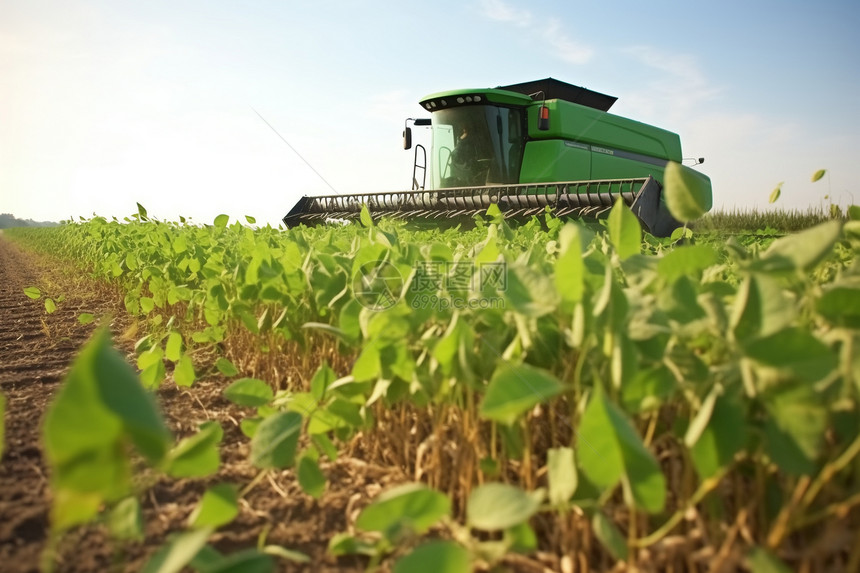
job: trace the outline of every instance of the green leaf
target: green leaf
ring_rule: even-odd
[[[769,203],[772,204],[776,202],[779,198],[781,194],[781,188],[784,182],[780,182],[774,189],[771,193],[769,197]]]
[[[559,241],[561,252],[556,261],[554,278],[557,291],[563,301],[575,304],[582,300],[584,289],[584,277],[585,267],[581,248],[581,234],[577,225],[568,222],[559,232]]]
[[[273,389],[264,381],[253,378],[242,378],[235,381],[223,390],[224,397],[237,405],[249,407],[259,407],[270,403],[274,397]]]
[[[624,260],[635,254],[639,254],[641,250],[642,230],[638,219],[624,202],[623,198],[619,196],[611,210],[608,219],[610,239],[620,259]]]
[[[150,297],[140,297],[139,302],[141,311],[145,314],[149,313],[154,309],[155,305],[154,299]]]
[[[229,216],[225,214],[221,214],[216,217],[213,224],[217,228],[226,228],[229,221]]]
[[[295,412],[279,412],[263,420],[258,427],[251,441],[250,461],[255,466],[262,469],[280,469],[289,467],[293,465],[296,448],[302,425],[302,416]]]
[[[761,258],[753,267],[754,270],[768,271],[774,268],[778,270],[787,269],[796,269],[808,272],[829,255],[841,234],[843,224],[838,220],[832,220],[818,225],[809,229],[783,237],[774,241]]]
[[[223,357],[219,357],[216,363],[216,367],[221,374],[227,377],[237,376],[238,370],[233,363],[229,360]]]
[[[147,221],[148,219],[147,215],[147,211],[139,202],[137,203],[136,203],[138,211],[138,216],[141,221]]]
[[[829,421],[829,412],[823,397],[809,382],[782,383],[766,393],[763,397],[768,415],[765,420],[765,451],[781,469],[793,475],[811,475],[817,471],[817,462],[822,452],[822,445]]]
[[[57,309],[56,305],[53,299],[49,298],[46,298],[44,304],[46,313],[50,314],[54,313]]]
[[[173,331],[169,333],[165,347],[165,357],[169,360],[175,362],[179,361],[179,360],[182,355],[182,349],[183,341],[182,336],[178,331]]]
[[[566,506],[576,490],[578,481],[574,450],[565,446],[564,448],[553,448],[547,451],[547,476],[549,488],[549,502],[555,506]]]
[[[747,423],[742,408],[738,403],[721,394],[714,400],[707,425],[702,429],[690,448],[690,454],[699,477],[703,480],[713,476],[720,470],[732,462],[736,453],[742,450],[746,443],[747,435]]]
[[[366,204],[363,204],[360,213],[360,221],[363,226],[367,228],[375,227],[369,211]]]
[[[90,324],[95,320],[95,316],[90,313],[81,313],[78,317],[78,322],[83,325]]]
[[[744,355],[763,365],[782,370],[789,374],[792,378],[810,383],[816,382],[831,374],[837,367],[838,361],[836,354],[826,345],[808,331],[799,327],[790,327],[779,331],[769,336],[752,341],[744,347]]]
[[[790,573],[791,569],[766,549],[757,546],[750,549],[746,559],[746,564],[750,571],[754,573]]]
[[[172,538],[169,543],[161,548],[152,556],[143,569],[141,573],[178,573],[184,569],[205,546],[208,539],[213,533],[213,528],[201,528],[180,534]]]
[[[820,180],[826,174],[826,170],[824,169],[819,169],[813,174],[811,178],[811,182],[816,182]]]
[[[43,426],[43,443],[50,472],[53,492],[52,526],[57,531],[92,519],[102,501],[113,501],[125,496],[130,488],[130,462],[124,446],[130,441],[149,462],[157,463],[165,456],[171,440],[171,436],[157,408],[153,397],[142,388],[133,369],[111,345],[108,331],[104,329],[98,331],[79,353],[61,388],[48,409]]]
[[[170,475],[177,478],[190,477],[205,477],[211,475],[217,471],[220,465],[220,451],[218,446],[223,438],[223,430],[218,422],[210,421],[201,424],[198,432],[181,440],[177,446],[170,452],[166,466],[166,472]]]
[[[419,483],[407,483],[390,489],[379,496],[360,513],[356,521],[356,527],[365,531],[377,531],[383,533],[389,540],[395,540],[401,533],[408,532],[421,535],[444,517],[450,515],[451,503],[446,495]]]
[[[663,195],[667,206],[673,217],[682,223],[686,223],[697,219],[711,208],[711,196],[709,188],[696,172],[675,162],[669,162],[665,169]]]
[[[512,485],[501,483],[486,483],[472,490],[467,502],[467,522],[470,527],[488,531],[495,531],[504,530],[526,522],[537,512],[544,497],[544,491],[540,490],[530,493]]]
[[[835,325],[857,329],[860,328],[860,288],[835,286],[824,292],[816,302],[816,309],[819,314]]]
[[[395,564],[393,569],[394,573],[470,573],[472,570],[470,554],[465,548],[452,541],[434,540],[421,545],[405,556],[399,559]]]
[[[299,483],[303,491],[317,499],[323,494],[326,484],[326,480],[325,476],[320,469],[317,461],[307,456],[302,456],[298,463],[297,474]]]
[[[673,282],[683,276],[699,276],[701,272],[717,263],[717,252],[708,245],[683,245],[674,248],[664,256],[658,260],[657,267],[658,274],[668,282]]]
[[[311,393],[317,401],[323,400],[326,394],[328,388],[336,379],[336,373],[331,369],[325,360],[316,371],[310,383]]]
[[[107,518],[107,526],[112,538],[119,540],[133,541],[142,540],[144,537],[143,518],[140,503],[137,498],[132,496],[122,500],[110,509]]]
[[[196,375],[191,358],[188,354],[182,354],[174,369],[174,380],[178,387],[191,387],[196,379]]]
[[[606,399],[603,391],[597,390],[591,399],[582,417],[578,432],[580,444],[578,451],[581,472],[595,485],[604,489],[614,487],[624,475],[628,478],[633,499],[636,505],[651,513],[657,513],[664,508],[666,493],[666,482],[658,462],[646,447],[631,423],[617,407]]]
[[[245,218],[248,223],[252,225],[255,224],[256,224],[256,218],[252,216],[248,215],[245,215]]]
[[[597,511],[592,518],[592,526],[594,533],[597,538],[616,560],[622,561],[626,561],[628,557],[628,551],[626,539],[624,537],[611,520],[601,511]]]
[[[224,483],[219,483],[207,489],[199,503],[189,516],[188,521],[190,528],[217,528],[230,523],[239,513],[238,500],[238,493],[235,485]]]
[[[35,300],[41,298],[41,292],[39,288],[31,286],[32,287],[27,287],[23,289],[23,291],[27,297]]]
[[[483,418],[509,425],[514,423],[520,416],[539,403],[543,403],[563,390],[563,384],[549,372],[526,364],[514,365],[502,362],[495,371],[485,393],[480,409],[480,414]]]
[[[274,561],[270,555],[257,549],[252,548],[242,550],[225,557],[221,557],[210,566],[199,568],[200,573],[274,573],[276,570]]]

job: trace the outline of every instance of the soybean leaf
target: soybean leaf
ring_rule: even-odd
[[[238,515],[238,493],[234,484],[220,483],[209,488],[205,491],[201,500],[189,516],[188,521],[190,527],[195,528],[208,527],[217,528],[230,522]]]
[[[829,413],[823,397],[811,384],[804,382],[796,382],[782,384],[768,391],[763,397],[768,415],[765,421],[765,451],[781,469],[793,475],[812,475],[817,469],[817,461],[821,454],[821,447],[829,420]]]
[[[178,331],[171,331],[168,336],[165,346],[165,357],[169,360],[175,362],[179,361],[179,360],[182,355],[182,347],[183,343],[182,336]]]
[[[281,412],[264,419],[257,428],[251,443],[251,449],[250,460],[252,464],[261,469],[287,468],[293,465],[295,452],[302,423],[302,416],[295,412]]]
[[[751,549],[747,555],[746,564],[753,573],[790,573],[791,569],[766,549],[756,546]]]
[[[31,286],[32,287],[27,287],[23,289],[23,291],[27,297],[35,300],[41,298],[41,292],[39,288]]]
[[[646,447],[630,422],[616,405],[606,399],[603,392],[598,390],[592,398],[583,415],[578,432],[580,439],[579,456],[580,468],[585,476],[595,485],[602,488],[614,487],[624,474],[628,477],[634,503],[652,513],[660,512],[665,504],[666,490],[665,478],[657,461]]]
[[[628,553],[627,543],[625,538],[610,519],[604,515],[602,511],[597,511],[592,518],[592,527],[596,536],[601,543],[610,553],[614,558],[620,561],[627,561]]]
[[[722,468],[731,463],[736,453],[744,447],[747,437],[747,427],[745,417],[740,405],[725,395],[720,395],[715,399],[707,426],[700,432],[697,439],[690,447],[690,451],[694,466],[701,479],[706,479],[714,475]]]
[[[324,397],[328,388],[336,379],[336,375],[325,360],[316,371],[310,383],[311,392],[317,401],[323,400]]]
[[[697,219],[711,208],[711,195],[708,186],[698,173],[675,162],[669,162],[665,168],[663,193],[667,207],[674,218],[682,223],[686,223]]]
[[[823,293],[816,303],[816,309],[819,314],[834,324],[851,328],[860,328],[860,288],[855,288],[839,286],[834,286]]]
[[[141,221],[147,221],[148,219],[147,215],[147,211],[139,202],[137,203],[136,203],[138,211],[138,216]]]
[[[225,214],[222,214],[217,216],[214,220],[214,226],[218,228],[226,228],[229,221],[229,216]]]
[[[467,521],[469,526],[488,531],[504,530],[518,525],[525,522],[537,512],[545,494],[544,490],[540,490],[530,493],[512,485],[501,483],[486,483],[472,490],[467,502]]]
[[[761,258],[752,266],[753,270],[759,270],[763,271],[796,269],[807,273],[831,253],[834,245],[841,235],[842,223],[838,220],[832,220],[818,225],[809,229],[783,237],[774,241]]]
[[[608,220],[610,239],[620,259],[624,260],[632,255],[640,253],[641,249],[642,231],[639,221],[621,197],[619,196],[610,212]]]
[[[780,182],[774,189],[771,193],[769,197],[769,203],[773,204],[778,200],[781,194],[781,188],[784,182]]]
[[[180,441],[178,445],[170,452],[166,468],[167,473],[174,477],[204,477],[215,473],[220,465],[220,452],[218,446],[223,437],[223,430],[217,421],[209,421],[200,425],[198,432]]]
[[[92,323],[95,319],[94,315],[90,313],[82,313],[78,316],[78,320],[80,324],[84,325]]]
[[[191,358],[188,354],[182,354],[174,369],[174,380],[179,387],[190,387],[196,379],[196,375]]]
[[[704,270],[717,263],[717,252],[708,245],[683,245],[674,248],[659,260],[657,266],[658,274],[668,282],[674,281],[682,276],[697,276]]]
[[[555,283],[558,293],[563,301],[576,304],[582,300],[584,288],[584,274],[585,268],[581,248],[581,234],[578,226],[568,222],[559,232],[559,241],[561,252],[555,264]]]
[[[366,531],[377,531],[382,533],[390,540],[396,539],[402,532],[407,531],[417,534],[422,534],[444,517],[450,515],[451,507],[450,501],[444,493],[431,489],[421,483],[408,483],[393,488],[380,495],[360,513],[356,521],[356,527]]]
[[[502,362],[497,368],[488,386],[479,411],[482,417],[508,425],[512,424],[524,413],[539,403],[543,403],[563,390],[563,384],[549,372],[526,364],[512,365]]]
[[[744,352],[746,356],[766,366],[783,370],[795,379],[811,383],[819,381],[830,374],[836,369],[838,360],[834,352],[810,332],[798,327],[788,327],[768,336],[753,341],[744,346]]]
[[[465,548],[452,541],[435,540],[423,544],[396,562],[393,569],[394,573],[470,573],[472,570],[470,554]]]
[[[565,506],[576,491],[578,480],[573,448],[551,448],[547,453],[547,459],[549,494],[549,502],[556,506]]]
[[[370,228],[374,227],[373,221],[369,211],[366,204],[363,204],[360,213],[360,220],[361,224],[365,227]]]
[[[46,298],[44,304],[46,312],[46,313],[51,314],[56,311],[57,307],[56,308],[56,304],[52,298]]]
[[[306,455],[299,460],[297,470],[297,474],[299,483],[303,491],[315,498],[319,498],[325,490],[326,482],[325,476],[320,469],[317,461]]]
[[[136,497],[132,496],[122,500],[113,507],[108,514],[107,519],[107,526],[111,536],[115,539],[122,540],[141,540],[144,536],[142,511],[139,500]]]
[[[208,539],[213,532],[213,528],[200,528],[180,534],[171,539],[169,543],[161,548],[152,556],[143,569],[141,573],[179,573],[204,547]]]
[[[816,182],[820,180],[826,174],[826,170],[824,169],[819,169],[813,174],[811,178],[811,182]]]
[[[45,451],[51,471],[54,502],[52,513],[52,525],[56,531],[87,521],[93,517],[102,501],[113,501],[124,496],[130,485],[130,463],[122,445],[130,440],[151,463],[159,462],[166,453],[171,437],[151,395],[144,391],[133,370],[110,344],[109,333],[100,329],[81,351],[48,410],[43,427]]]
[[[223,390],[224,397],[237,405],[251,407],[259,407],[269,403],[274,399],[274,394],[269,384],[261,380],[253,378],[242,378],[235,381]]]
[[[237,375],[238,371],[234,364],[229,360],[221,356],[216,362],[216,367],[223,376],[230,377]]]

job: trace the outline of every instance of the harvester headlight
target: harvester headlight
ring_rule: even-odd
[[[445,99],[441,99],[443,100],[440,100],[440,105],[444,107],[445,106],[447,106],[447,101]]]
[[[472,96],[467,96],[465,99],[465,101],[471,103],[473,100]]]
[[[431,110],[433,106],[432,105],[431,103],[428,103],[424,105],[427,110]]]
[[[471,98],[464,99],[463,97],[459,97],[458,96],[457,101],[459,104],[463,104],[466,101],[470,99]]]
[[[477,96],[474,96],[474,102],[480,102],[482,99],[483,98],[479,95],[475,95]]]

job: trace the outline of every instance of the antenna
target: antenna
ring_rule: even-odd
[[[260,118],[299,158],[336,194],[340,194],[306,159],[270,124],[257,110],[256,110],[252,107],[252,109]]]

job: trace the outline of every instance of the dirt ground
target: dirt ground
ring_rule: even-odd
[[[49,531],[50,487],[41,445],[41,424],[45,412],[78,350],[95,330],[94,324],[81,325],[76,318],[83,312],[115,317],[110,324],[117,346],[132,359],[134,341],[120,337],[130,323],[115,293],[80,289],[80,278],[54,266],[49,260],[29,254],[0,234],[0,389],[6,398],[5,430],[6,446],[0,465],[0,570],[9,573],[37,571]],[[189,392],[182,392],[168,379],[157,393],[166,421],[177,438],[192,433],[203,420],[218,419],[224,430],[221,468],[217,475],[205,480],[177,480],[164,477],[142,497],[146,535],[145,540],[121,546],[110,540],[98,524],[68,532],[60,544],[54,570],[59,572],[138,571],[171,532],[182,531],[187,518],[207,486],[223,480],[244,488],[258,472],[248,463],[248,441],[237,426],[242,414],[220,395],[226,383],[217,373],[201,377]],[[311,558],[311,564],[302,566],[279,560],[283,571],[363,571],[367,563],[357,558],[334,558],[326,554],[328,540],[336,533],[346,531],[359,510],[386,486],[406,479],[394,469],[374,466],[343,456],[334,463],[322,466],[329,478],[329,488],[318,501],[303,493],[290,470],[263,480],[242,499],[239,517],[213,535],[212,544],[224,553],[255,547],[261,532],[270,527],[265,542],[304,552]],[[66,295],[55,313],[46,314],[43,300],[30,300],[22,289],[36,285],[49,295]]]

